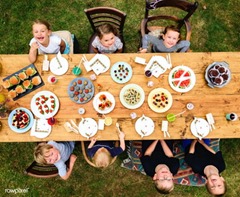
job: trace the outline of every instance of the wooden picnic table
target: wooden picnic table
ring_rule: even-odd
[[[198,52],[190,53],[171,53],[172,67],[183,65],[190,67],[194,72],[196,76],[196,83],[193,89],[185,93],[181,93],[177,92],[170,87],[168,80],[168,76],[171,70],[170,68],[158,78],[152,77],[149,78],[144,75],[144,66],[135,62],[135,57],[140,57],[145,58],[147,63],[154,55],[166,57],[165,53],[144,54],[136,53],[114,54],[107,55],[111,61],[111,65],[117,62],[121,61],[129,63],[132,67],[133,75],[130,81],[125,84],[119,84],[113,81],[110,74],[110,69],[106,72],[98,75],[96,80],[92,81],[95,87],[95,95],[99,92],[97,87],[99,83],[102,87],[100,91],[108,91],[114,96],[116,104],[114,110],[104,116],[112,116],[113,122],[111,126],[105,126],[104,130],[99,130],[95,136],[100,140],[114,140],[118,139],[118,135],[116,131],[116,122],[119,122],[121,128],[126,134],[125,140],[154,139],[163,139],[164,137],[161,127],[162,120],[166,120],[166,114],[171,113],[176,114],[185,110],[185,113],[177,117],[175,121],[169,124],[168,130],[171,136],[165,139],[195,139],[190,130],[190,126],[194,117],[202,118],[206,119],[206,114],[212,113],[215,121],[215,129],[208,134],[207,138],[240,138],[240,121],[227,121],[225,115],[230,112],[238,113],[240,107],[239,103],[240,83],[240,52],[211,52],[206,53]],[[85,104],[77,104],[70,100],[67,90],[70,82],[77,77],[72,74],[72,68],[80,62],[83,54],[71,54],[69,55],[62,55],[68,60],[69,68],[65,75],[57,76],[58,82],[55,84],[49,84],[47,80],[48,76],[53,74],[49,71],[42,71],[43,55],[39,55],[36,63],[34,64],[41,75],[45,85],[17,100],[7,102],[13,109],[19,106],[32,110],[30,105],[32,97],[38,92],[45,90],[51,91],[58,97],[60,104],[59,110],[55,117],[57,122],[52,128],[51,134],[47,138],[40,139],[30,135],[30,131],[20,134],[13,131],[9,128],[7,118],[1,119],[3,126],[0,132],[0,142],[28,142],[53,140],[58,141],[82,141],[88,139],[73,132],[67,132],[62,125],[71,118],[78,124],[82,117],[92,118],[98,122],[99,117],[93,106],[93,99]],[[210,88],[205,79],[205,70],[211,63],[219,61],[224,61],[228,63],[231,71],[231,81],[224,88]],[[137,84],[142,87],[145,93],[145,100],[141,107],[134,109],[128,109],[123,106],[120,101],[119,96],[120,91],[125,85],[130,83]],[[170,109],[163,113],[156,113],[149,108],[147,100],[149,92],[156,88],[166,88],[172,95],[173,99],[173,103]],[[21,55],[0,55],[0,62],[3,68],[0,78],[1,83],[4,78],[30,64],[26,53]],[[155,124],[154,132],[151,135],[141,138],[135,129],[135,123],[143,114],[153,120]],[[89,78],[93,71],[87,72],[82,64],[82,74],[78,77],[84,77]],[[186,110],[187,103],[194,103],[194,110]],[[81,106],[86,110],[85,114],[81,115],[77,112]],[[137,115],[137,119],[131,119],[130,115],[134,111]],[[86,57],[89,61],[95,54],[85,54]],[[153,81],[153,87],[147,86],[148,81]],[[49,61],[57,55],[48,55]],[[1,92],[7,95],[7,90],[5,89]]]

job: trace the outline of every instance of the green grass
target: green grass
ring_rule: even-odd
[[[89,166],[84,160],[82,155],[80,146],[78,145],[75,150],[78,157],[72,175],[68,181],[63,181],[59,178],[45,179],[38,179],[27,176],[23,173],[25,169],[33,160],[33,149],[36,143],[0,143],[0,196],[85,196],[89,197],[94,196],[115,196],[150,197],[160,196],[156,191],[150,178],[139,173],[127,170],[120,167],[121,160],[126,158],[126,154],[119,156],[117,161],[111,166],[105,170],[99,170]],[[70,0],[66,1],[60,0],[42,1],[22,0],[18,1],[8,0],[1,0],[0,5],[0,35],[1,39],[0,50],[0,54],[27,54],[29,49],[28,44],[32,37],[31,30],[32,21],[39,17],[47,20],[51,23],[53,30],[61,30],[65,29],[69,30],[76,35],[80,44],[82,52],[86,52],[89,37],[92,31],[83,10],[87,8],[101,6],[110,6],[115,7],[127,13],[127,17],[124,30],[124,36],[126,43],[126,52],[136,52],[139,44],[139,31],[140,22],[144,15],[144,8],[145,4],[144,0],[89,0],[85,1],[79,0]],[[221,1],[215,0],[201,0],[197,10],[191,18],[192,28],[191,49],[194,51],[240,51],[239,16],[238,0]],[[240,159],[239,148],[240,150],[240,139],[221,140],[221,148],[226,162],[227,168],[222,174],[227,181],[229,190],[226,196],[233,197],[240,193],[239,185],[240,181],[239,163]],[[176,185],[173,193],[167,196],[202,197],[209,196],[204,187],[189,187],[180,185]],[[26,189],[28,193],[22,193],[14,194],[8,193],[6,189],[18,189],[18,191]]]

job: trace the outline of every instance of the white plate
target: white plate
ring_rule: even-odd
[[[93,106],[94,108],[98,113],[105,114],[109,113],[114,109],[115,105],[115,99],[113,95],[111,93],[107,92],[100,92],[94,96],[93,102]],[[99,108],[99,106],[102,102],[103,103],[99,98],[101,95],[105,95],[107,100],[108,100],[113,104],[109,107],[105,107],[103,110]]]
[[[50,135],[52,127],[48,123],[46,119],[38,119],[36,120],[35,118],[34,123],[32,127],[31,132],[31,134],[29,135],[34,136],[38,138],[45,138]]]
[[[8,120],[8,124],[11,130],[17,133],[24,133],[28,131],[32,126],[34,122],[34,119],[32,114],[31,111],[25,108],[17,108],[13,110],[9,115]],[[16,110],[22,110],[26,112],[29,116],[29,118],[30,122],[29,122],[28,126],[22,129],[18,129],[18,128],[12,125],[12,120],[13,116],[16,112]]]
[[[66,59],[63,57],[59,55],[56,56],[58,57],[54,57],[50,62],[50,70],[53,74],[57,75],[61,75],[65,74],[68,70],[69,66],[67,59]],[[60,65],[59,63],[60,61]]]
[[[198,138],[201,139],[205,137],[209,134],[210,128],[209,124],[205,119],[199,118],[195,118],[192,122],[190,128],[193,135]]]
[[[158,113],[162,113],[165,112],[171,108],[173,101],[171,93],[167,90],[163,88],[156,88],[151,91],[148,96],[148,104],[150,108],[154,111]],[[157,99],[161,99],[161,102],[155,102],[154,97],[157,97]],[[157,95],[160,95],[163,94],[165,101],[159,96]],[[159,104],[163,104],[165,106],[157,107],[161,105]]]
[[[127,82],[131,79],[132,75],[132,68],[128,63],[124,62],[117,62],[111,67],[111,71],[110,73],[113,80],[118,83],[122,84]]]
[[[155,125],[154,124],[153,120],[150,118],[143,115],[142,117],[138,118],[138,119],[135,124],[135,129],[140,136],[142,137],[151,135],[153,133]]]
[[[159,75],[163,73],[168,69],[171,67],[171,66],[164,57],[160,56],[153,56],[150,60],[146,66],[144,70],[147,71],[145,70],[150,70],[152,71],[152,75],[156,77],[156,78],[160,76]]]
[[[120,94],[120,100],[123,106],[129,109],[135,109],[140,107],[143,103],[145,99],[145,95],[144,91],[139,85],[135,84],[129,84],[125,86],[121,89]],[[124,96],[127,91],[132,89],[136,91],[137,93],[135,94],[140,94],[140,98],[139,98],[138,102],[132,104],[128,104],[130,103],[126,101]]]
[[[79,124],[79,133],[84,137],[88,138],[88,139],[93,136],[97,133],[98,127],[97,123],[94,119],[90,118],[82,118],[81,122]]]
[[[35,116],[39,118],[46,119],[47,119],[54,116],[58,111],[59,107],[59,101],[56,95],[53,93],[49,91],[41,91],[34,95],[31,101],[31,109]],[[49,98],[46,102],[45,104],[49,107],[51,105],[51,101],[50,96],[53,96],[54,97],[55,105],[54,110],[52,112],[41,114],[38,109],[38,106],[36,104],[36,99],[40,97],[41,96],[43,95],[48,98]]]
[[[91,68],[95,73],[95,74],[100,75],[98,74],[103,73],[107,71],[110,67],[110,58],[109,60],[108,56],[101,54],[96,54],[87,64],[87,66]]]
[[[169,74],[169,78],[168,76],[169,83],[172,89],[178,92],[182,92],[181,93],[190,91],[194,86],[196,81],[196,77],[192,69],[186,66],[181,65],[183,66],[178,66],[172,69],[170,73]],[[181,72],[177,78],[174,77],[177,72]]]

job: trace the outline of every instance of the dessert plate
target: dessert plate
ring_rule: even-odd
[[[121,89],[120,94],[120,101],[124,107],[128,108],[129,109],[134,109],[138,108],[143,104],[145,99],[145,95],[144,91],[139,85],[135,84],[128,84]]]
[[[28,131],[32,127],[34,120],[33,116],[30,110],[29,110],[25,108],[17,108],[13,110],[9,115],[8,120],[8,124],[11,130],[17,133],[24,133]],[[14,114],[16,114],[18,110],[22,110],[24,112],[28,115],[28,118],[29,122],[27,126],[21,129],[22,128],[17,128],[17,127],[13,125],[13,118]]]
[[[131,79],[132,75],[132,68],[128,63],[124,62],[118,62],[114,64],[111,69],[111,76],[114,81],[121,84],[128,82]]]
[[[115,99],[113,95],[111,93],[107,92],[100,92],[94,96],[93,102],[93,106],[94,108],[98,113],[105,114],[109,113],[114,109],[115,105]]]
[[[158,113],[162,113],[165,112],[171,108],[173,101],[171,93],[167,90],[163,88],[156,88],[151,91],[148,96],[148,104],[150,108],[154,111]]]
[[[196,81],[196,77],[192,69],[186,66],[181,65],[183,66],[178,66],[172,69],[170,73],[169,74],[169,78],[168,76],[169,83],[172,89],[178,92],[182,92],[181,93],[190,91],[194,86]]]
[[[35,116],[39,118],[46,119],[47,119],[54,116],[58,111],[59,109],[59,101],[57,96],[53,93],[49,91],[41,91],[34,95],[31,101],[31,109]]]

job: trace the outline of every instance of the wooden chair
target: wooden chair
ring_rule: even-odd
[[[97,167],[92,161],[87,154],[87,147],[89,143],[82,141],[81,140],[81,145],[82,151],[84,158],[88,164],[94,167]],[[116,161],[117,157],[116,155],[112,160],[110,165],[114,163]],[[118,143],[120,142],[116,141],[115,146],[116,147],[120,144]]]
[[[119,33],[119,37],[121,40],[123,44],[123,51],[124,49],[125,44],[123,36],[123,30],[126,17],[126,13],[123,12],[115,8],[107,7],[97,7],[93,8],[85,9],[84,11],[91,25],[93,32],[89,40],[88,51],[88,53],[93,53],[93,50],[92,43],[96,36],[96,31],[98,27],[105,23],[108,23],[114,26],[118,29]]]
[[[149,0],[146,0],[145,12],[145,16],[143,20],[141,22],[141,37],[142,37],[152,31],[156,31],[160,34],[162,33],[166,26],[170,25],[174,25],[178,27],[178,29],[181,29],[184,25],[185,29],[185,40],[186,40],[190,41],[191,35],[191,29],[192,31],[191,25],[189,21],[189,19],[196,10],[198,6],[198,2],[192,3],[185,0],[157,0],[153,1]],[[174,15],[178,13],[179,17]],[[150,15],[149,12],[154,13]],[[174,9],[169,9],[169,8],[173,8]]]

